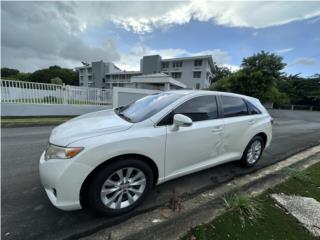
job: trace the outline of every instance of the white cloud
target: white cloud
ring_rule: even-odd
[[[157,28],[188,23],[192,19],[200,21],[211,21],[216,24],[232,27],[249,27],[258,29],[273,26],[286,24],[294,21],[308,19],[318,16],[320,16],[320,2],[262,2],[258,1],[240,2],[231,2],[193,1],[188,1],[182,5],[177,3],[164,13],[153,7],[151,2],[150,10],[154,15],[137,16],[133,15],[125,16],[118,16],[110,20],[127,30],[142,34],[143,33],[150,32]],[[173,3],[164,2],[163,5],[170,5]]]
[[[295,65],[295,64],[299,65],[303,65],[308,66],[316,64],[317,60],[316,62],[316,59],[312,58],[303,57],[295,59],[291,65]]]
[[[293,51],[295,49],[293,48],[287,48],[283,49],[279,49],[275,50],[276,53],[281,54]]]

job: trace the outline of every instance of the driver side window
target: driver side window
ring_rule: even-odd
[[[193,122],[201,121],[210,120],[218,118],[218,110],[217,104],[216,97],[212,95],[207,95],[209,96],[202,96],[196,97],[187,101],[179,106],[174,110],[171,112],[159,122],[158,126],[171,125],[173,124],[173,118],[174,114],[182,114],[187,116],[192,119]]]

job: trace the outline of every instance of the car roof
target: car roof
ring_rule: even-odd
[[[222,95],[231,96],[244,97],[246,98],[250,96],[248,96],[234,93],[218,91],[200,90],[186,90],[182,89],[180,90],[171,90],[166,92],[168,92],[176,94],[189,95],[199,95],[203,94],[214,95]]]

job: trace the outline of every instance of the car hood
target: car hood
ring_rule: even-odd
[[[129,129],[133,124],[128,122],[121,118],[112,110],[105,110],[82,115],[70,120],[54,128],[51,134],[49,141],[53,144],[62,146],[66,146],[74,142],[79,140],[96,136],[101,135],[122,131]]]

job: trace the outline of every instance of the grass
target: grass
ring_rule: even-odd
[[[236,194],[223,198],[227,208],[226,212],[208,224],[203,224],[193,228],[183,237],[183,240],[236,239],[242,240],[253,239],[257,239],[261,240],[268,239],[288,239],[293,240],[314,239],[312,235],[298,223],[294,218],[287,214],[275,204],[274,200],[268,196],[272,193],[276,193],[293,194],[308,197],[312,197],[320,202],[320,163],[317,163],[306,170],[300,171],[293,169],[289,169],[284,173],[291,177],[283,183],[278,185],[259,196],[255,198],[251,198],[243,194]]]
[[[75,116],[64,116],[62,117],[26,117],[6,118],[1,118],[1,127],[20,127],[37,126],[56,125],[58,125],[74,117]]]
[[[227,209],[227,210],[237,212],[241,221],[241,226],[245,228],[246,219],[249,221],[256,221],[260,216],[261,218],[261,203],[255,199],[248,196],[242,193],[236,194],[232,193],[223,197],[223,200]]]

